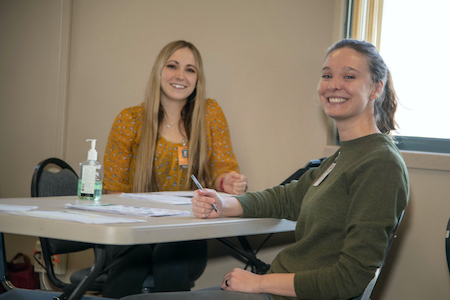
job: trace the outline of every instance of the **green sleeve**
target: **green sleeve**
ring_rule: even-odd
[[[242,217],[276,218],[297,221],[303,197],[311,184],[314,174],[313,170],[309,170],[301,177],[299,181],[295,180],[284,186],[277,186],[258,192],[247,193],[237,197],[241,204],[244,212]]]

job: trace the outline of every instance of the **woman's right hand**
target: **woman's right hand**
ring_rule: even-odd
[[[203,189],[201,190],[197,190],[194,192],[194,196],[191,200],[192,204],[192,210],[195,217],[203,219],[208,218],[218,218],[223,207],[223,202],[222,198],[218,195],[216,191],[211,189]],[[214,210],[213,205],[217,208],[217,212]]]
[[[233,197],[226,197],[224,198],[220,197],[216,191],[211,189],[205,189],[201,190],[197,190],[194,192],[194,196],[191,200],[192,204],[192,210],[195,217],[204,219],[206,218],[229,217],[240,217],[243,213],[243,209],[241,204],[237,198]],[[217,213],[213,207],[213,203],[217,209]]]

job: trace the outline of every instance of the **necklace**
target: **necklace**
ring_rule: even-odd
[[[164,122],[166,126],[170,129],[176,125],[178,123],[174,123],[173,125],[170,125],[166,122]]]
[[[168,128],[170,129],[176,125],[179,124],[180,119],[177,119],[179,120],[171,125],[168,123],[168,119],[166,116],[163,121],[164,123],[167,127]]]

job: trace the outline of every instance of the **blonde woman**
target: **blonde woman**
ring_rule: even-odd
[[[148,83],[144,103],[121,111],[112,125],[105,152],[104,161],[105,173],[103,186],[107,193],[193,190],[195,188],[189,175],[194,174],[203,186],[232,194],[243,194],[247,188],[247,181],[245,176],[239,173],[239,167],[232,148],[227,122],[221,108],[215,100],[205,98],[205,79],[202,61],[199,51],[191,43],[184,41],[175,41],[165,46],[156,58]],[[186,276],[179,276],[188,266],[183,267],[180,258],[184,255],[187,262],[190,258],[188,253],[206,253],[206,241],[176,243],[135,247],[124,261],[113,268],[108,276],[108,282],[103,292],[104,296],[117,297],[135,293],[139,293],[149,268],[153,267],[156,291],[185,290],[190,289]],[[165,274],[175,268],[171,266],[165,269],[161,258],[150,257],[152,253],[174,253],[181,262],[176,266],[184,270],[178,270],[177,275],[171,276],[172,281],[170,287],[165,287],[157,275],[161,272]],[[169,264],[171,257],[165,257]],[[154,266],[157,261],[158,267],[156,271]]]
[[[199,52],[190,42],[176,41],[165,46],[158,55],[152,70],[148,84],[144,103],[139,106],[124,109],[117,117],[112,127],[106,148],[104,162],[105,171],[104,188],[107,192],[142,192],[195,189],[189,177],[194,173],[203,186],[233,194],[242,194],[247,188],[246,176],[239,174],[239,167],[233,152],[227,122],[219,104],[214,99],[205,99],[205,81],[202,60]],[[188,160],[179,159],[184,150],[188,151]]]

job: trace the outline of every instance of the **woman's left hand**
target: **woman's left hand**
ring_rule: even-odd
[[[221,287],[222,289],[230,291],[235,291],[247,293],[266,293],[283,296],[300,298],[296,294],[294,282],[295,273],[275,273],[260,275],[249,272],[239,268],[235,268],[230,272],[225,275]]]
[[[262,276],[239,268],[235,268],[230,272],[225,275],[221,287],[222,289],[230,291],[235,291],[247,293],[260,293],[259,287],[261,282]]]
[[[237,173],[238,172],[232,171],[230,172],[225,174],[222,178],[218,178],[220,187],[220,189],[229,194],[238,195],[245,193],[247,189],[247,180],[245,175]],[[220,181],[223,179],[222,185],[220,185]]]

